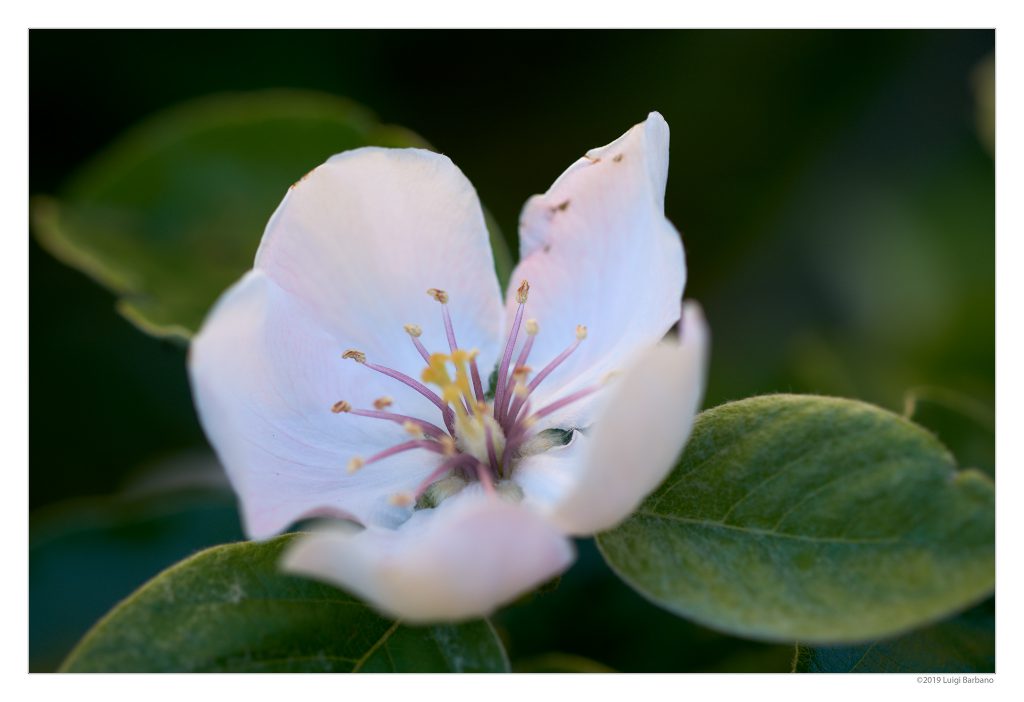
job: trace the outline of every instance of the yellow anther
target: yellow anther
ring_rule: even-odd
[[[447,304],[448,300],[449,300],[448,295],[445,291],[435,288],[431,288],[427,290],[427,294],[434,298],[438,302],[442,304]]]
[[[353,457],[348,463],[347,468],[347,472],[351,474],[355,473],[363,467],[365,463],[364,460],[358,457]]]
[[[441,445],[445,456],[454,456],[457,452],[457,448],[455,440],[451,436],[443,435],[438,441]]]
[[[532,368],[528,366],[516,366],[511,374],[516,381],[523,382],[528,375],[532,372]]]
[[[354,349],[349,349],[343,353],[342,358],[354,360],[358,363],[365,363],[366,359],[366,355],[362,352]]]
[[[525,330],[527,334],[532,336],[536,335],[539,331],[539,325],[536,319],[531,318],[525,321]]]
[[[420,326],[413,324],[404,324],[404,330],[412,337],[417,338],[421,336],[422,330]]]
[[[521,382],[515,384],[515,386],[513,391],[516,396],[520,398],[525,398],[528,394],[528,387]]]
[[[451,357],[452,363],[459,364],[467,362],[471,358],[470,352],[462,349],[456,349],[452,351]]]
[[[413,496],[407,492],[394,493],[389,498],[389,503],[394,506],[401,507],[407,507],[413,503]]]
[[[528,281],[524,279],[517,290],[516,299],[519,304],[524,304],[527,300],[530,287]]]
[[[383,396],[373,401],[374,408],[378,410],[383,410],[392,405],[394,400],[388,396]]]
[[[414,437],[420,438],[424,435],[423,430],[421,426],[415,422],[411,421],[405,421],[402,426],[406,432]]]
[[[331,411],[334,413],[347,413],[352,409],[351,404],[343,400],[341,400],[333,404]]]
[[[576,330],[576,338],[583,341],[587,336],[587,327],[583,325],[577,325]]]

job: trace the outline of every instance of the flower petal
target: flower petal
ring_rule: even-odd
[[[493,610],[563,571],[574,559],[573,545],[556,528],[531,510],[470,488],[442,503],[437,509],[419,510],[397,530],[370,528],[354,534],[348,529],[335,527],[321,528],[301,537],[286,553],[282,564],[285,570],[331,583],[350,591],[391,616],[416,623],[458,620],[489,615]]]
[[[523,278],[531,283],[527,314],[537,319],[541,328],[531,354],[531,366],[538,368],[552,359],[573,340],[576,324],[588,327],[588,337],[576,351],[538,387],[531,401],[535,409],[555,398],[600,381],[605,374],[616,369],[639,349],[656,343],[678,319],[685,280],[685,263],[680,236],[664,215],[663,206],[668,167],[669,129],[662,116],[652,112],[648,119],[605,147],[594,149],[564,172],[544,195],[532,197],[524,207],[520,223],[521,261],[512,275],[505,315],[515,314],[514,289]],[[589,402],[580,402],[562,412],[562,426],[585,423]]]
[[[345,468],[350,457],[367,455],[410,438],[398,424],[330,411],[338,399],[369,403],[374,396],[392,395],[397,406],[428,407],[439,422],[440,412],[412,391],[356,363],[341,360],[338,341],[310,310],[258,270],[249,273],[220,298],[190,348],[189,369],[195,402],[202,425],[240,497],[244,523],[250,538],[266,538],[309,514],[327,512],[356,519],[364,523],[394,523],[406,514],[387,503],[392,492],[414,489],[438,463],[437,455],[420,450],[401,453],[348,476]]]
[[[593,426],[580,441],[579,458],[558,463],[556,456],[527,470],[537,473],[521,485],[530,498],[529,482],[549,486],[549,494],[542,494],[540,501],[551,506],[550,519],[568,533],[579,535],[591,534],[611,528],[631,514],[660,483],[672,468],[689,435],[703,396],[707,360],[708,330],[699,307],[691,302],[684,305],[681,327],[681,341],[667,340],[641,353],[609,390],[608,395]],[[550,486],[564,486],[559,497]],[[544,470],[557,474],[544,476]]]
[[[493,368],[502,334],[501,295],[480,202],[470,182],[446,156],[419,149],[388,149],[368,147],[337,154],[292,186],[268,224],[254,263],[279,285],[302,300],[324,322],[342,347],[363,350],[371,360],[417,377],[424,364],[402,328],[407,324],[417,324],[424,330],[421,340],[430,351],[448,351],[440,306],[425,292],[431,288],[446,290],[457,339],[462,348],[479,348],[481,368]]]

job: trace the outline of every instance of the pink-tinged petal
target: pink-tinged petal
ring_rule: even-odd
[[[493,368],[502,334],[502,303],[489,240],[479,200],[470,182],[446,156],[419,149],[388,149],[367,147],[335,155],[292,186],[268,224],[254,265],[307,305],[344,348],[358,348],[371,360],[417,378],[425,364],[404,330],[404,324],[417,324],[424,330],[420,341],[431,351],[449,351],[439,303],[425,293],[430,288],[446,290],[458,343],[465,348],[478,348],[481,368]]]
[[[468,488],[434,509],[420,510],[398,529],[370,528],[357,533],[345,527],[322,527],[300,538],[286,553],[282,564],[285,570],[334,584],[357,595],[390,616],[416,623],[451,621],[484,616],[565,570],[575,558],[572,544],[554,526],[529,509]]]
[[[709,333],[699,306],[687,302],[683,309],[680,340],[668,339],[642,352],[614,382],[592,428],[573,442],[581,444],[560,462],[556,451],[546,460],[523,466],[524,479],[519,481],[527,497],[549,508],[548,513],[553,522],[569,534],[586,535],[612,528],[631,514],[670,472],[688,438],[704,393]]]
[[[395,523],[407,515],[387,502],[391,493],[413,489],[438,463],[437,455],[420,450],[403,453],[367,466],[352,476],[345,469],[352,456],[364,457],[409,438],[400,425],[331,411],[332,405],[341,398],[365,407],[382,394],[394,397],[396,408],[413,409],[440,421],[439,411],[412,391],[352,361],[342,360],[340,342],[307,307],[258,270],[250,272],[224,294],[193,341],[189,357],[190,378],[201,423],[240,498],[245,529],[251,538],[267,538],[305,515],[326,513],[354,518],[363,523]]]
[[[505,316],[510,319],[516,308],[514,289],[523,278],[531,283],[527,316],[537,318],[541,329],[531,353],[531,367],[540,368],[572,342],[577,324],[588,327],[588,336],[581,346],[538,387],[532,402],[535,409],[560,396],[600,381],[608,372],[616,370],[639,349],[656,343],[678,319],[685,280],[685,265],[681,237],[664,215],[664,198],[668,167],[669,128],[662,116],[656,113],[609,145],[592,150],[561,175],[544,195],[534,196],[525,204],[520,223],[521,261],[512,275]],[[585,423],[593,402],[583,401],[560,413],[561,422]]]

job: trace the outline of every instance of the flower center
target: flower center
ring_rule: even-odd
[[[421,374],[421,382],[401,372],[369,361],[364,353],[351,348],[342,355],[415,390],[439,408],[444,428],[426,419],[388,411],[393,402],[388,396],[376,399],[373,409],[356,409],[343,400],[331,407],[334,412],[400,423],[413,438],[364,459],[355,456],[348,464],[349,473],[408,450],[425,450],[442,455],[441,463],[414,492],[392,496],[392,503],[400,505],[420,504],[425,496],[432,496],[427,506],[433,506],[472,480],[478,480],[488,492],[521,498],[522,491],[509,480],[521,455],[537,452],[540,445],[549,448],[556,444],[531,429],[540,419],[600,389],[597,384],[561,398],[535,411],[531,406],[531,394],[586,339],[586,327],[577,326],[574,341],[531,379],[532,370],[527,364],[539,328],[535,320],[523,319],[530,286],[524,279],[517,291],[518,308],[496,372],[492,400],[485,393],[477,363],[477,351],[459,348],[448,306],[448,293],[434,288],[427,291],[442,307],[442,315],[450,353],[429,353],[420,340],[422,329],[415,323],[404,328],[426,365]],[[512,360],[517,346],[520,350],[513,365]]]

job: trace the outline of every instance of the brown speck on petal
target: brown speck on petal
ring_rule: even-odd
[[[625,155],[621,153],[614,156],[612,160],[617,163],[622,161],[624,156]]]
[[[567,210],[570,204],[570,200],[567,200],[559,204],[550,208],[552,214],[559,212],[563,212]]]

